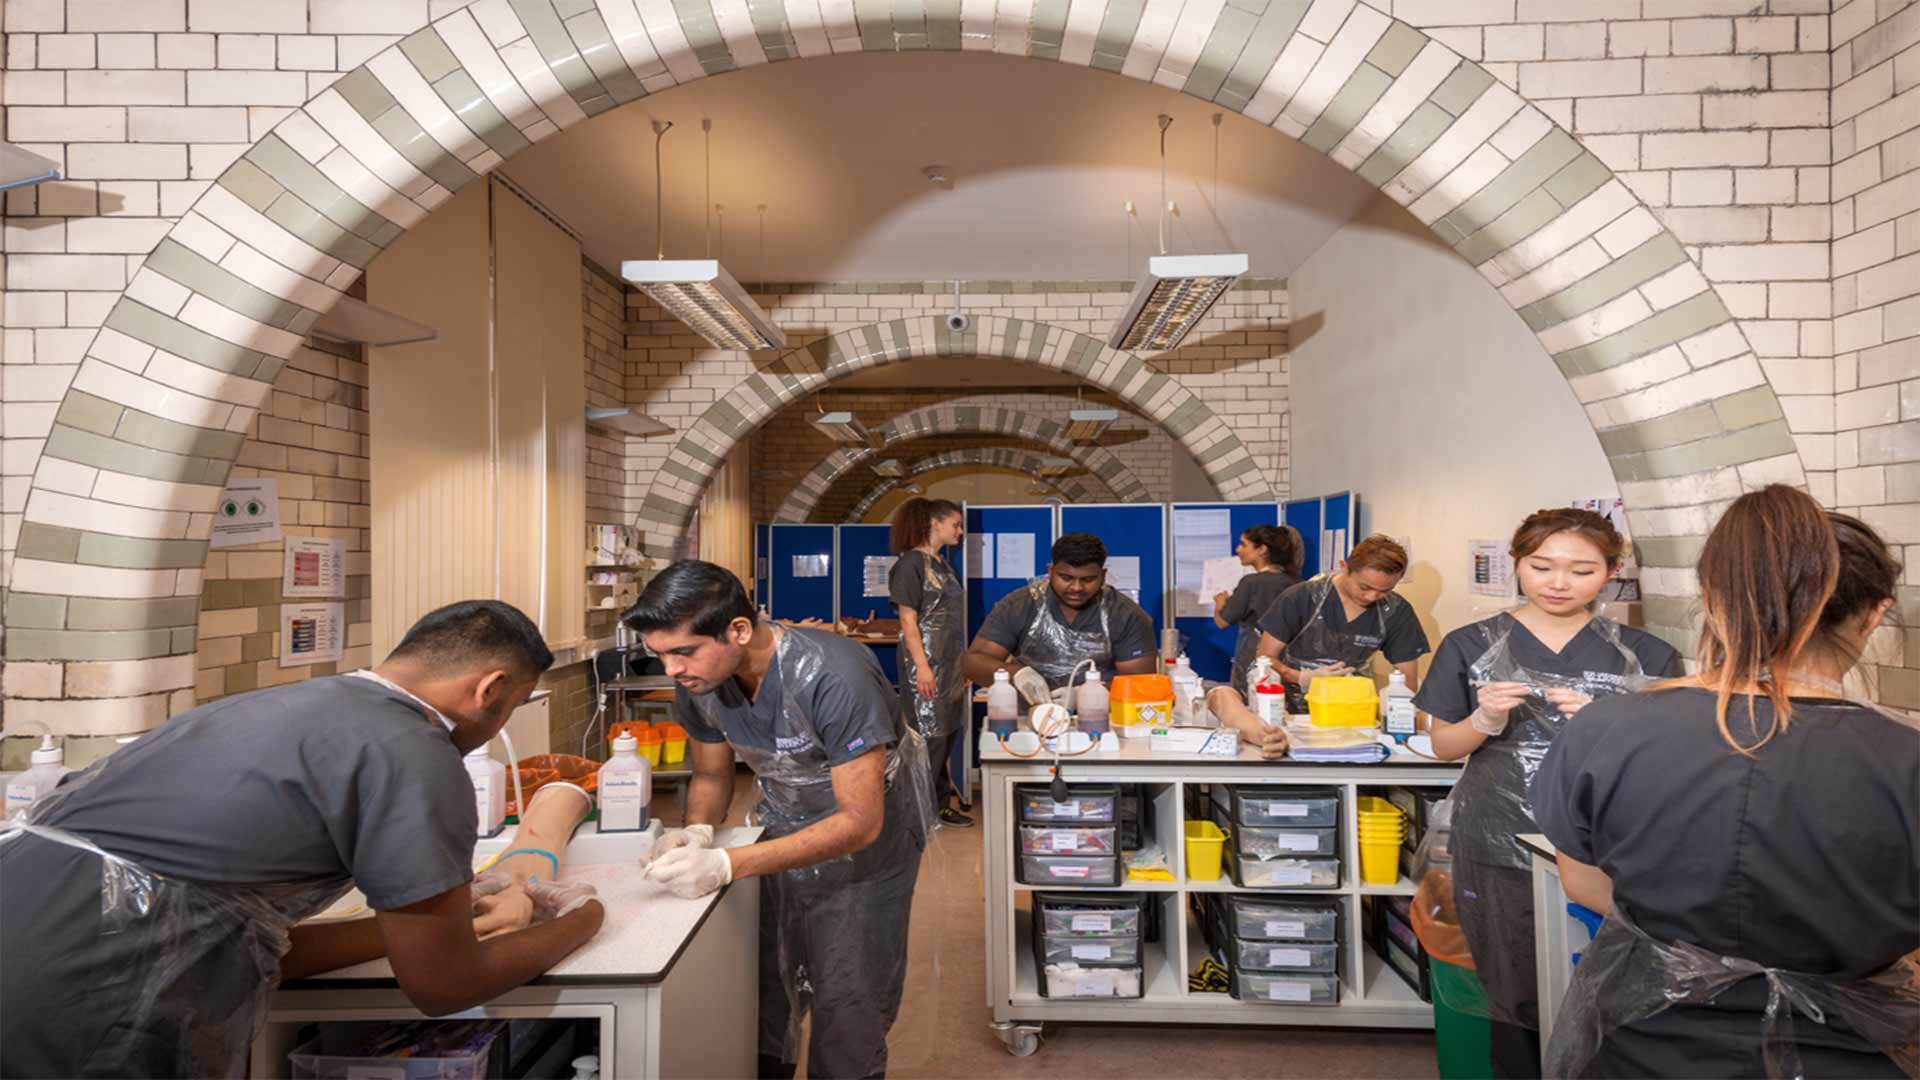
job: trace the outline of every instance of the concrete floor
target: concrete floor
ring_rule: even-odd
[[[991,1014],[987,1004],[981,829],[939,828],[924,860],[914,903],[909,972],[901,1014],[890,1036],[890,1076],[907,1080],[922,1078],[1033,1077],[1127,1080],[1138,1077],[1222,1078],[1421,1078],[1437,1076],[1433,1036],[1428,1032],[1300,1028],[1195,1027],[1191,1025],[1050,1025],[1038,1052],[1025,1060],[1008,1054],[990,1028]],[[752,801],[753,781],[744,775],[737,784],[731,820],[742,821]],[[675,799],[661,798],[655,812],[670,822],[679,817]]]

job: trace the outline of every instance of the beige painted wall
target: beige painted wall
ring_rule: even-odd
[[[1382,198],[1343,229],[1290,278],[1295,324],[1291,362],[1293,492],[1301,496],[1352,489],[1361,494],[1362,528],[1410,539],[1413,567],[1401,590],[1415,606],[1437,647],[1439,634],[1465,623],[1485,600],[1467,593],[1467,541],[1505,537],[1534,508],[1618,493],[1605,457],[1571,392],[1520,319],[1477,275],[1398,206]]]

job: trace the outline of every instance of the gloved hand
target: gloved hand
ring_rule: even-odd
[[[1353,674],[1353,668],[1344,662],[1329,665],[1300,669],[1300,687],[1303,695],[1307,692],[1313,679],[1319,677],[1333,677],[1344,676]]]
[[[670,851],[682,848],[712,848],[715,835],[714,826],[705,824],[697,824],[679,828],[666,829],[642,863],[643,869]]]
[[[523,887],[509,875],[499,871],[489,871],[476,877],[471,889],[473,899],[474,931],[477,937],[483,939],[523,929],[532,924],[535,914],[535,905]]]
[[[732,881],[732,863],[726,850],[707,847],[684,847],[670,851],[656,859],[647,869],[645,877],[662,885],[681,898],[694,899],[710,894]]]
[[[476,875],[469,888],[475,900],[492,896],[505,890],[516,883],[511,875],[499,870],[487,870]]]
[[[1033,667],[1023,667],[1012,675],[1010,680],[1030,707],[1051,702],[1051,690],[1044,676]]]
[[[532,902],[536,920],[542,922],[555,920],[573,912],[588,902],[597,898],[597,891],[592,885],[582,882],[561,882],[529,881],[524,886],[526,894]]]
[[[1477,692],[1478,708],[1468,719],[1474,730],[1488,736],[1500,735],[1508,725],[1510,710],[1523,703],[1530,691],[1526,684],[1511,682],[1497,682],[1481,686]]]

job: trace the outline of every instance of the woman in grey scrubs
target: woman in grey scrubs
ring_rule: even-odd
[[[1223,591],[1214,596],[1214,621],[1221,629],[1238,625],[1238,634],[1230,671],[1232,688],[1245,699],[1247,673],[1254,660],[1261,635],[1259,621],[1280,595],[1298,583],[1304,556],[1303,544],[1297,531],[1286,525],[1256,525],[1243,532],[1235,553],[1241,564],[1255,571],[1242,578],[1231,594]]]
[[[952,790],[949,748],[967,716],[966,681],[960,663],[965,649],[964,594],[960,580],[941,552],[960,542],[965,533],[962,507],[948,500],[912,498],[900,507],[891,526],[890,546],[898,557],[889,574],[889,597],[900,618],[899,689],[902,710],[928,744],[929,763],[933,773],[933,810],[942,824],[970,828],[974,821],[947,803]]]

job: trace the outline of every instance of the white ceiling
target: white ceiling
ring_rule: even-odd
[[[1168,193],[1180,210],[1171,227],[1173,253],[1245,249],[1255,276],[1285,277],[1372,199],[1373,188],[1319,153],[1228,111],[1219,130],[1219,212],[1212,208],[1215,106],[1167,89],[1097,70],[985,53],[862,54],[767,65],[700,80],[601,115],[516,156],[504,170],[582,234],[587,254],[608,268],[655,253],[652,119],[675,123],[665,142],[668,257],[704,256],[702,118],[711,118],[712,202],[724,207],[718,251],[735,277],[750,281],[856,281],[1132,279],[1155,244],[1158,174],[1156,113],[1170,112]],[[936,188],[921,173],[931,163],[949,167],[950,185]],[[758,204],[766,204],[764,260],[759,239]],[[1129,230],[1126,200],[1138,207]]]

